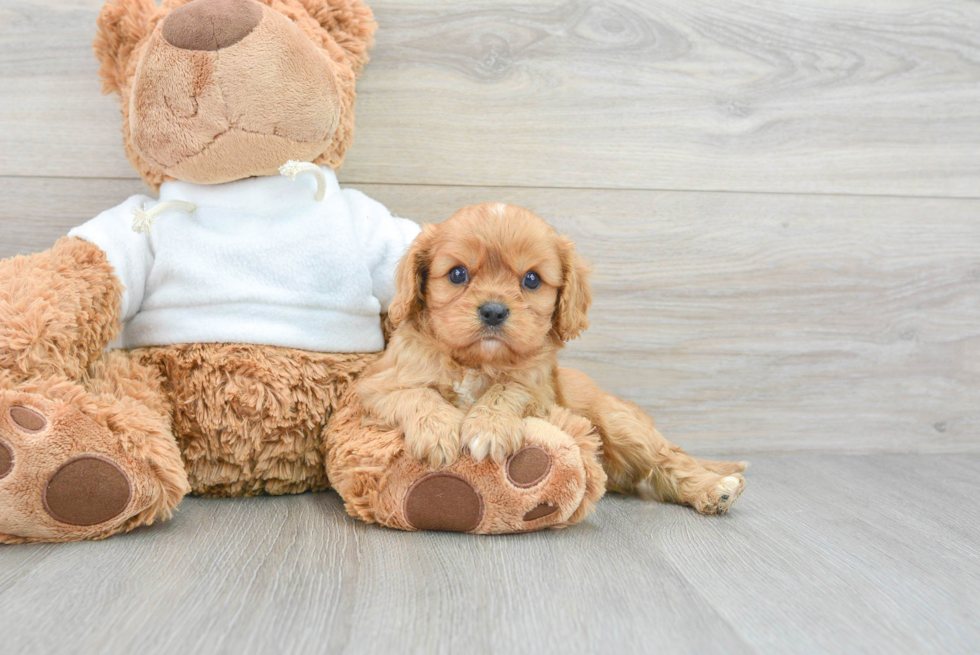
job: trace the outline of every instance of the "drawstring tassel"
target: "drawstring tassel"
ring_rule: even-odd
[[[132,224],[132,228],[135,232],[146,235],[150,234],[151,226],[157,216],[169,210],[173,209],[190,213],[196,211],[196,206],[188,202],[176,200],[170,200],[161,202],[147,210],[145,203],[140,207],[133,207],[132,210],[134,217]]]
[[[319,166],[309,162],[301,162],[293,160],[289,160],[283,165],[279,169],[280,174],[289,178],[295,182],[297,176],[303,173],[312,173],[316,175],[317,181],[317,190],[315,198],[317,202],[323,201],[325,194],[327,181],[324,173]]]

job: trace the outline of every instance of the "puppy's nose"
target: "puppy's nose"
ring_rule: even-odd
[[[247,36],[262,20],[262,6],[254,0],[193,0],[171,11],[164,21],[162,29],[162,37],[174,47],[187,50],[204,51],[217,51],[235,44]]]
[[[494,327],[498,326],[506,320],[509,315],[509,308],[505,305],[501,303],[485,303],[479,307],[479,314],[482,320],[487,326]]]

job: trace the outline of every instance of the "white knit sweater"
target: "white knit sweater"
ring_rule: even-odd
[[[123,345],[128,348],[198,342],[264,344],[321,352],[369,352],[384,349],[380,318],[394,295],[393,277],[397,263],[420,229],[413,221],[393,217],[384,206],[356,190],[341,190],[331,169],[321,168],[326,177],[325,198],[316,202],[317,178],[312,174],[300,175],[295,181],[279,176],[252,178],[220,185],[166,182],[161,185],[159,201],[139,194],[68,233],[100,246],[125,288],[122,301]],[[165,209],[153,222],[148,235],[134,231],[134,210],[170,200],[192,203],[196,210]]]

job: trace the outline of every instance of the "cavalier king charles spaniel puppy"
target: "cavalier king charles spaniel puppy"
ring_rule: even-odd
[[[396,279],[397,293],[387,315],[394,332],[383,355],[355,384],[367,412],[403,433],[409,453],[437,468],[452,463],[465,452],[479,461],[489,456],[500,463],[523,447],[522,418],[544,417],[555,404],[591,420],[602,438],[602,458],[611,491],[650,493],[663,500],[690,505],[702,513],[726,513],[743,488],[745,463],[698,460],[666,440],[655,428],[653,420],[635,405],[604,393],[586,374],[558,366],[557,355],[565,343],[587,328],[591,296],[587,267],[570,242],[530,210],[500,203],[486,203],[463,208],[442,224],[426,225],[400,263]]]

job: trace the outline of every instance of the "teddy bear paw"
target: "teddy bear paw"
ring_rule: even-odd
[[[134,496],[131,480],[104,445],[114,441],[107,429],[97,424],[72,406],[32,394],[0,391],[0,543],[30,540],[54,541],[97,536],[125,518]]]
[[[581,505],[586,491],[586,474],[581,452],[573,436],[546,419],[524,418],[525,446],[501,463],[489,459],[478,461],[471,457],[463,457],[450,466],[438,471],[426,471],[408,457],[403,459],[387,490],[394,497],[403,494],[403,502],[390,504],[397,509],[382,522],[402,529],[494,533],[526,532],[565,524]]]
[[[511,456],[498,471],[490,470],[496,467],[462,467],[459,472],[439,471],[426,474],[414,482],[407,492],[404,504],[404,517],[410,527],[419,530],[434,530],[468,532],[496,531],[491,528],[512,528],[504,531],[519,531],[540,528],[566,517],[553,517],[559,510],[559,503],[551,499],[575,494],[574,490],[563,488],[559,489],[546,483],[554,467],[554,458],[541,446],[528,446]],[[484,500],[484,493],[494,499],[489,503]],[[568,482],[563,479],[558,486]]]

